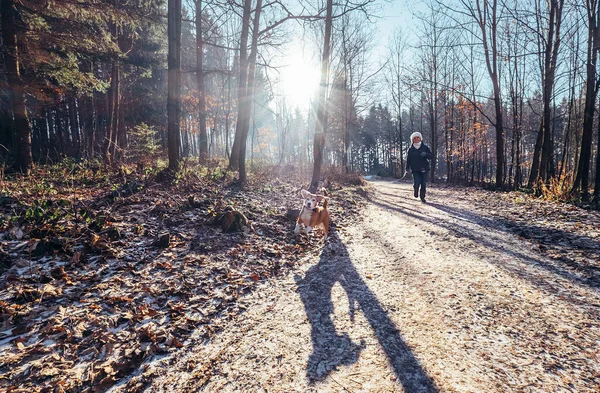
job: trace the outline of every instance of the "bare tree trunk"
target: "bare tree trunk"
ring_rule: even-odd
[[[493,95],[496,119],[494,126],[496,131],[496,186],[501,189],[504,184],[504,135],[503,114],[498,63],[497,31],[499,19],[498,12],[498,0],[476,0],[474,5],[466,0],[461,0],[462,4],[466,6],[472,16],[476,21],[480,29],[487,69],[493,86]]]
[[[56,119],[54,107],[51,107],[46,110],[46,115],[48,130],[48,145],[46,157],[46,163],[52,158],[54,158],[54,154],[58,152],[57,145],[59,140],[58,135],[56,131]]]
[[[515,155],[513,159],[515,163],[515,171],[513,188],[516,189],[521,186],[523,179],[521,164],[521,143],[523,118],[524,94],[524,83],[522,83],[525,72],[525,62],[523,62],[523,70],[520,74],[518,62],[519,56],[516,55],[516,47],[521,44],[515,39],[514,73],[514,74],[515,76],[515,81],[513,89],[513,136],[515,148]]]
[[[499,188],[503,188],[504,178],[503,172],[504,168],[504,137],[503,116],[500,92],[499,83],[497,76],[493,80],[494,88],[494,97],[496,116],[496,122],[495,126],[496,132],[496,186]]]
[[[60,149],[59,155],[62,156],[66,155],[69,150],[68,124],[64,115],[63,109],[63,105],[59,104],[56,108],[56,114],[55,118],[56,128]]]
[[[598,126],[597,133],[598,131],[597,147],[596,162],[594,187],[593,200],[597,207],[600,207],[600,122],[598,122]]]
[[[437,151],[438,137],[437,133],[438,123],[438,60],[437,44],[438,40],[437,29],[437,25],[434,28],[434,40],[432,48],[432,59],[433,63],[432,67],[433,77],[433,85],[431,101],[431,118],[430,122],[431,136],[431,150],[433,158],[431,160],[431,182],[435,183],[435,175],[437,163]]]
[[[199,157],[200,163],[205,163],[208,157],[208,141],[206,123],[206,102],[204,80],[203,58],[204,40],[202,29],[202,20],[203,16],[202,9],[202,0],[196,0],[196,38],[197,80],[199,95],[199,136],[200,148]]]
[[[107,163],[111,163],[115,158],[116,148],[117,132],[118,116],[117,118],[118,110],[119,88],[119,69],[116,59],[112,66],[111,77],[111,85],[107,93],[108,103],[108,119],[107,134],[104,143],[104,156]]]
[[[579,196],[585,201],[589,200],[589,175],[593,134],[593,127],[596,97],[598,92],[596,66],[600,41],[600,27],[598,23],[600,20],[600,7],[597,0],[592,0],[587,2],[588,21],[588,39],[586,73],[586,94],[584,110],[584,115],[583,132],[581,140],[581,149],[577,171],[573,186],[572,193]]]
[[[543,181],[548,182],[550,178],[555,176],[554,166],[552,164],[552,156],[553,150],[551,134],[551,103],[555,80],[555,73],[558,54],[558,50],[560,45],[560,30],[562,19],[562,13],[564,0],[550,0],[549,22],[544,59],[543,82],[543,106],[544,104],[542,125],[543,139],[542,148],[538,179]]]
[[[572,64],[573,73],[569,72],[569,89],[567,121],[567,125],[566,132],[564,136],[564,139],[562,155],[558,176],[560,178],[562,174],[567,172],[566,165],[568,157],[569,143],[571,137],[571,133],[573,121],[574,111],[575,91],[577,67],[575,60]]]
[[[329,69],[330,46],[332,25],[332,16],[333,0],[327,0],[327,6],[325,24],[325,31],[324,42],[321,65],[321,72],[318,96],[317,116],[316,125],[313,148],[314,164],[311,182],[309,190],[314,193],[318,187],[323,159],[323,151],[325,143],[327,114],[326,109],[326,91]]]
[[[120,106],[121,90],[121,78],[120,65],[117,63],[115,66],[115,72],[114,76],[116,80],[115,83],[115,87],[111,111],[112,124],[112,128],[111,133],[112,138],[110,142],[111,144],[111,156],[113,160],[118,158],[119,149],[118,148],[118,141],[119,119]]]
[[[168,122],[168,147],[169,169],[174,170],[178,169],[180,161],[180,124],[181,102],[181,21],[182,5],[181,0],[168,0],[168,98],[167,102]]]
[[[7,153],[14,150],[15,143],[12,126],[13,117],[10,102],[10,98],[5,101],[3,96],[0,100],[0,157],[5,157]],[[42,145],[41,144],[41,150],[46,146]]]
[[[25,101],[24,86],[20,73],[17,34],[17,11],[13,0],[3,0],[0,6],[2,35],[7,80],[11,98],[11,103],[14,125],[16,129],[17,152],[16,156],[15,169],[26,174],[30,173],[32,162],[31,131],[31,126],[29,120]]]
[[[402,106],[401,93],[402,95],[400,84],[400,70],[396,70],[396,79],[398,102],[397,101],[398,119],[398,138],[400,145],[400,164],[401,174],[404,174],[405,171],[405,167],[403,151],[403,135],[402,112]],[[400,50],[397,53],[397,64],[400,64]]]
[[[127,128],[124,120],[125,116],[125,112],[123,107],[124,97],[123,99],[125,93],[123,87],[123,81],[121,81],[121,89],[120,87],[121,94],[119,95],[117,111],[118,116],[117,133],[117,141],[119,150],[118,155],[121,159],[125,159],[125,152],[128,146],[127,137]]]
[[[43,117],[42,128],[40,132],[40,153],[39,160],[42,161],[42,159],[48,157],[49,149],[49,138],[48,140],[49,123],[48,116],[49,118],[48,109],[45,107],[42,113]]]
[[[251,11],[251,0],[245,0],[244,5],[242,19],[242,28],[240,42],[240,47],[239,66],[240,66],[238,82],[238,115],[236,125],[236,129],[229,162],[229,169],[238,171],[240,163],[240,156],[244,119],[249,116],[249,112],[250,106],[248,100],[247,86],[248,66],[247,46],[248,40]]]
[[[190,126],[189,115],[184,113],[183,118],[183,132],[181,133],[182,137],[182,156],[185,157],[189,157],[190,155],[190,141],[189,137],[190,131]]]
[[[251,115],[251,104],[254,93],[254,83],[259,31],[260,16],[262,9],[262,0],[257,0],[255,13],[251,46],[251,50],[249,58],[248,71],[248,77],[246,91],[247,110],[244,114],[242,126],[242,132],[239,156],[239,179],[241,183],[245,183],[247,179],[246,166],[246,150],[250,119]]]
[[[345,77],[344,75],[343,94],[343,136],[342,140],[343,144],[342,149],[343,149],[342,156],[342,165],[346,173],[350,172],[349,171],[348,158],[348,153],[350,141],[350,124],[349,118],[350,114],[350,110],[348,107],[347,86],[348,80],[347,70],[345,58],[346,54],[344,49],[344,69]]]
[[[81,148],[80,127],[77,106],[75,96],[69,102],[70,129],[71,133],[71,138],[73,143],[74,155],[78,159],[81,155]]]
[[[528,183],[528,188],[534,187],[538,178],[540,163],[541,148],[543,143],[543,122],[540,126],[536,140],[536,144],[535,144],[531,170]]]
[[[95,106],[95,97],[93,93],[89,98],[86,98],[84,106],[85,110],[84,133],[86,140],[87,158],[91,158],[95,156],[96,135],[97,121],[97,117],[94,110]]]

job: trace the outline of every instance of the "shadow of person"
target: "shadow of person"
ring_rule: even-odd
[[[332,288],[338,282],[347,294],[350,306],[350,319],[354,321],[355,305],[357,305],[368,321],[385,353],[388,360],[405,391],[410,393],[423,392],[437,392],[435,385],[415,357],[373,292],[368,287],[353,264],[345,246],[334,230],[321,254],[319,263],[308,270],[303,278],[296,277],[297,289],[303,303],[311,328],[313,351],[308,360],[306,375],[311,384],[324,379],[340,365],[349,365],[355,363],[365,346],[364,342],[354,343],[347,334],[338,334],[332,316],[334,309],[332,295]]]

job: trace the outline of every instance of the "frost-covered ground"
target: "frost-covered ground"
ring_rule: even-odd
[[[243,302],[248,311],[233,320],[214,340],[188,345],[186,349],[145,367],[146,379],[153,379],[146,391],[269,392],[591,392],[600,391],[600,318],[598,213],[529,198],[519,194],[500,194],[471,189],[431,187],[428,205],[412,198],[410,185],[375,180],[371,203],[364,206],[359,220],[339,230],[321,250],[306,258],[295,272],[262,286]]]

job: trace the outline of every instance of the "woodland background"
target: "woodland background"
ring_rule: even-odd
[[[597,391],[597,289],[600,283],[598,218],[600,202],[600,126],[597,97],[600,84],[597,60],[600,47],[600,0],[460,0],[412,2],[417,29],[406,31],[400,25],[382,52],[374,21],[383,16],[384,0],[0,0],[0,388],[13,392],[60,392],[143,391],[161,382],[187,392],[227,379],[225,352],[206,345],[232,336],[237,319],[252,307],[247,295],[274,287],[275,280],[303,271],[316,282],[315,303],[307,307],[300,283],[285,284],[286,296],[296,295],[297,310],[278,309],[270,296],[257,310],[275,311],[287,327],[316,318],[288,348],[304,347],[313,332],[331,332],[312,342],[332,355],[323,361],[336,370],[339,354],[349,347],[329,317],[335,291],[345,288],[349,299],[363,299],[359,309],[384,324],[371,323],[365,333],[403,339],[381,304],[411,314],[403,329],[414,327],[416,344],[432,348],[430,362],[448,370],[439,341],[427,341],[427,333],[455,320],[464,341],[447,341],[451,350],[464,351],[468,371],[483,385],[494,369],[498,390],[556,386],[564,390]],[[437,182],[428,204],[415,209],[409,183],[365,182],[362,174],[403,177],[410,133],[420,131],[433,152],[431,180]],[[319,61],[320,85],[305,107],[295,104],[282,91],[280,75],[296,45]],[[324,242],[318,230],[307,237],[292,233],[300,204],[299,189],[309,186],[313,191],[324,185],[330,197],[331,238]],[[265,363],[260,349],[255,359],[233,354],[249,368],[238,385],[262,383],[253,373],[267,369],[277,385],[283,381],[273,362],[290,365],[277,354]],[[368,384],[375,373],[396,388],[399,380],[419,381],[403,363],[393,375],[362,369]],[[295,356],[299,384],[311,373],[309,353]],[[478,352],[471,344],[483,338],[494,344]],[[387,358],[403,362],[411,352],[403,350]],[[370,288],[385,288],[380,300]],[[177,359],[192,359],[178,369]],[[462,369],[454,375],[464,384]]]
[[[52,164],[67,160],[94,160],[109,164],[136,162],[141,169],[167,153],[171,170],[190,157],[201,160],[227,159],[229,168],[238,171],[242,182],[246,181],[246,162],[309,167],[313,166],[313,185],[322,165],[341,167],[347,171],[402,176],[409,134],[420,131],[434,153],[431,179],[464,184],[493,184],[499,188],[527,189],[565,200],[600,203],[600,153],[597,97],[600,80],[596,63],[600,46],[600,7],[597,0],[456,0],[448,2],[425,0],[427,10],[414,16],[419,19],[418,40],[410,43],[400,27],[388,44],[384,58],[372,54],[378,37],[372,26],[382,3],[374,0],[350,1],[172,0],[1,0],[2,58],[0,65],[0,159],[4,169],[28,173],[34,164]],[[278,93],[275,81],[279,53],[299,31],[321,60],[321,86],[306,110],[292,106]]]

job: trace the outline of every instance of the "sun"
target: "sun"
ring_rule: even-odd
[[[317,65],[302,54],[300,50],[285,57],[284,63],[280,70],[280,79],[282,92],[288,104],[293,107],[308,108],[311,99],[313,99],[320,81],[320,73]]]

